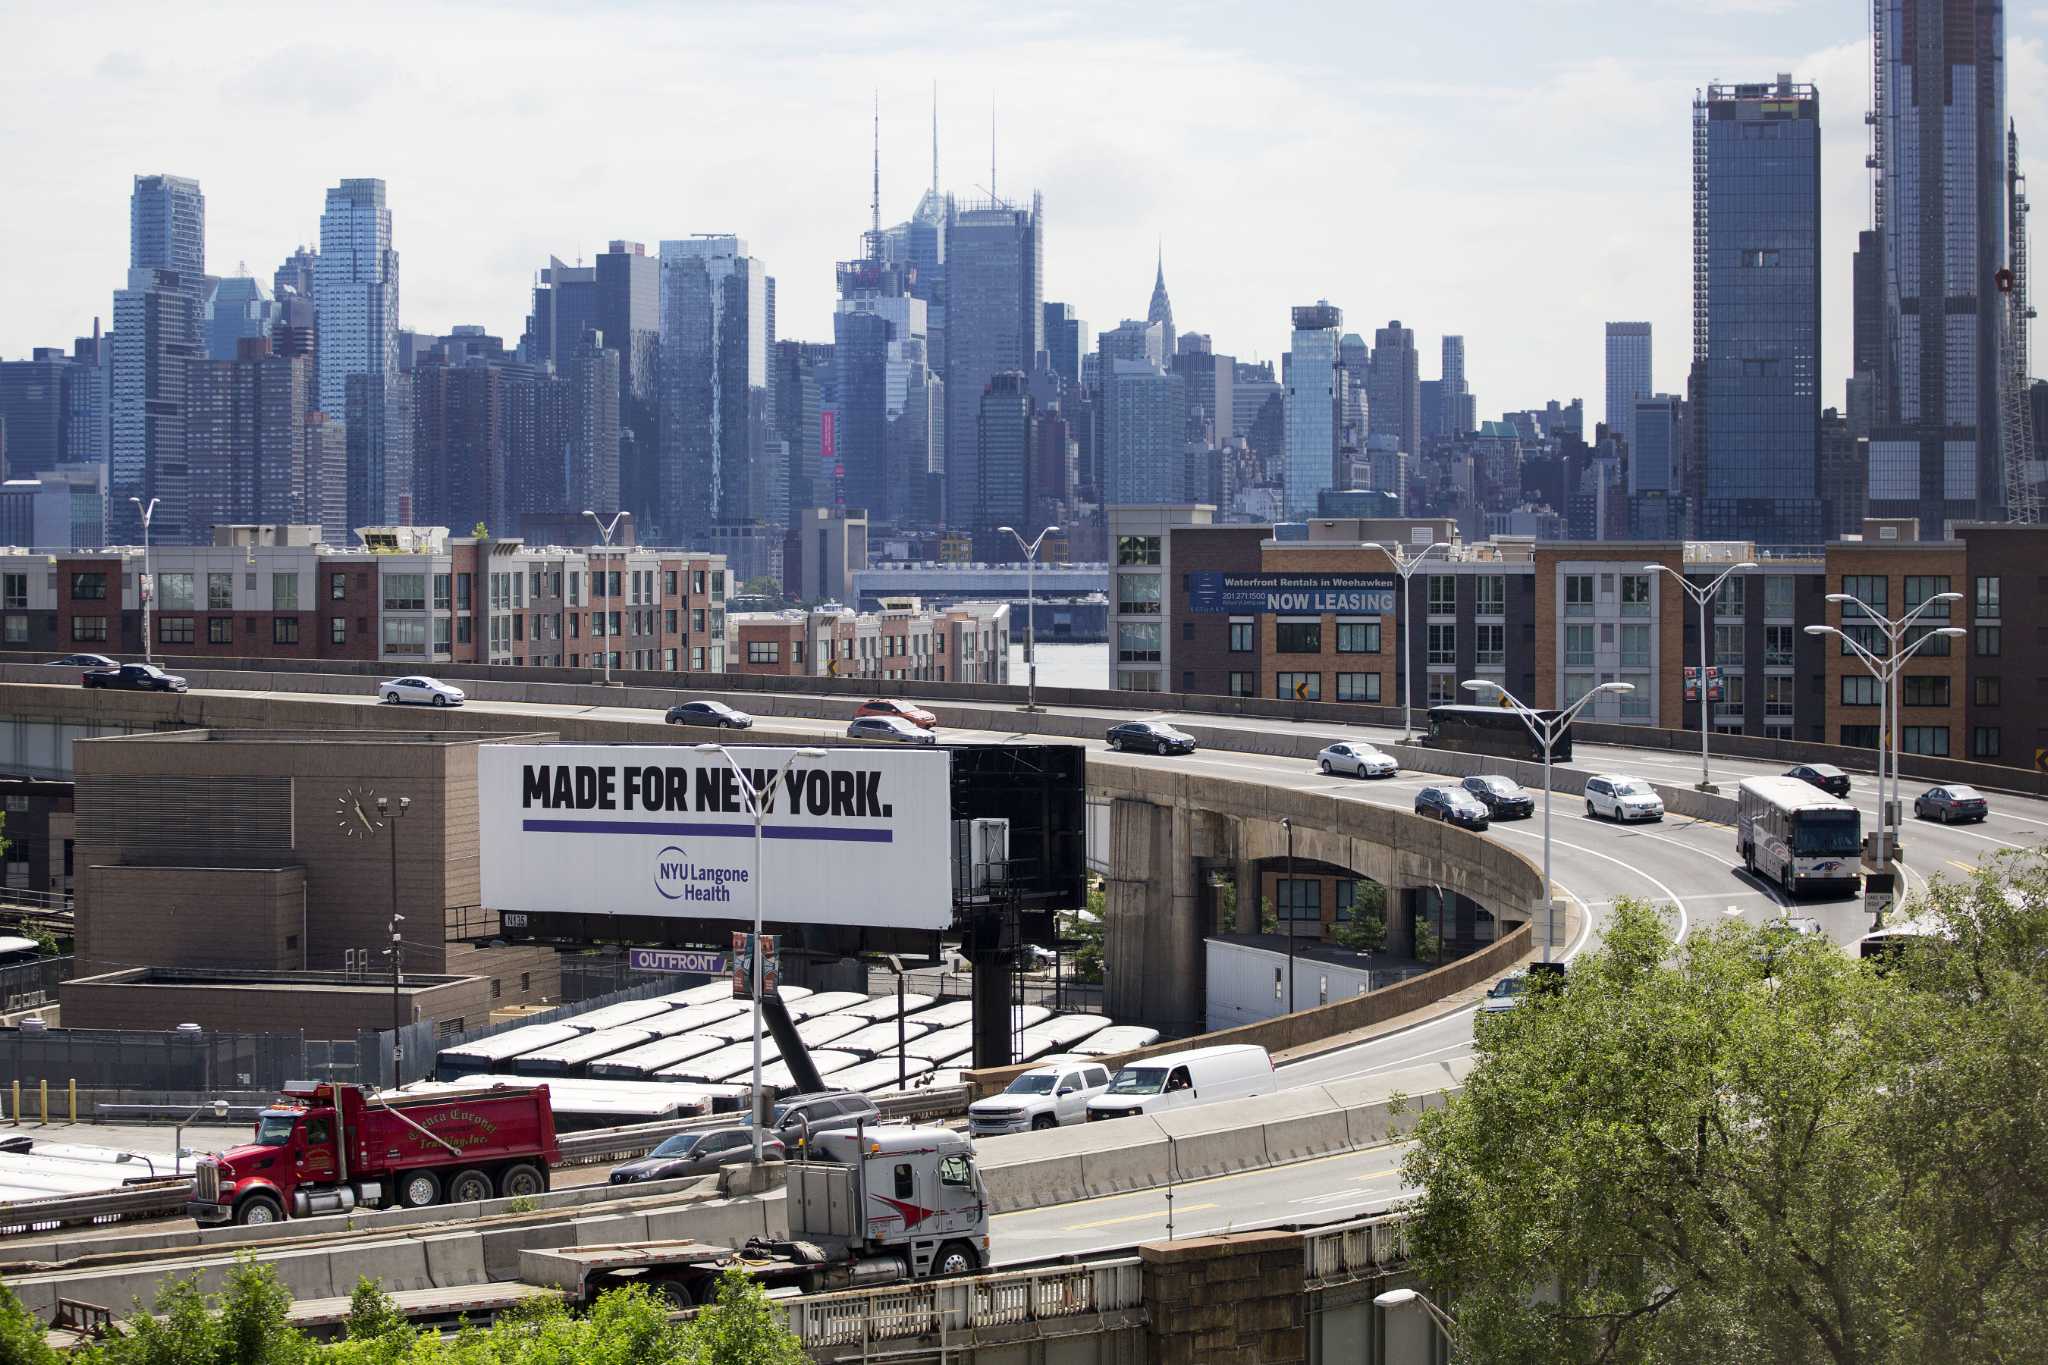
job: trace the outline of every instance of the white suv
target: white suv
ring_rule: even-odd
[[[968,1106],[969,1134],[979,1137],[1043,1129],[1086,1121],[1088,1101],[1105,1091],[1111,1077],[1103,1064],[1083,1062],[1036,1066],[1018,1076],[1003,1093]]]
[[[1610,774],[1591,777],[1586,782],[1584,789],[1588,816],[1620,821],[1661,820],[1665,814],[1664,803],[1647,781],[1637,777]]]

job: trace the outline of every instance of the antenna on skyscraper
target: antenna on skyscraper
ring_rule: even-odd
[[[937,107],[937,88],[935,80],[932,87],[932,169],[931,190],[935,203],[939,193],[939,131]]]
[[[992,97],[991,104],[991,172],[988,186],[991,200],[1000,204],[997,184],[996,171],[996,108]]]
[[[873,174],[871,205],[871,231],[877,244],[880,240],[879,179],[879,91],[877,87],[874,98],[873,131]]]

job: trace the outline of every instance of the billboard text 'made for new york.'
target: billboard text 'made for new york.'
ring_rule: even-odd
[[[507,745],[485,745],[479,752],[480,857],[484,905],[500,910],[746,920],[752,917],[757,876],[768,920],[934,930],[951,922],[949,757],[942,751],[892,752],[862,748],[835,749],[782,770],[790,749],[736,745],[730,752],[749,782],[764,789],[763,862],[756,864],[755,824],[746,786],[722,756],[662,745]]]

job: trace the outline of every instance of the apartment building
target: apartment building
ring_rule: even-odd
[[[890,598],[877,611],[863,613],[839,606],[757,613],[734,613],[728,618],[730,671],[765,676],[855,677],[880,680],[982,683],[1008,683],[1009,605],[1004,603],[967,603],[945,608],[926,608],[918,598]]]

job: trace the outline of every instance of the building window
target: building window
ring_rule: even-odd
[[[1162,574],[1120,574],[1118,578],[1119,594],[1118,613],[1129,615],[1157,615],[1161,614]]]
[[[337,572],[330,574],[330,600],[345,600],[347,577],[346,573]]]
[[[771,640],[748,640],[747,645],[747,660],[750,665],[773,665],[780,663],[780,642]]]
[[[1564,677],[1564,688],[1562,704],[1568,706],[1583,698],[1594,687],[1595,675],[1590,672],[1567,672]]]
[[[1787,625],[1769,625],[1764,628],[1764,662],[1767,667],[1776,666],[1791,667],[1794,663],[1795,627]]]
[[[1319,701],[1321,674],[1317,672],[1281,672],[1276,675],[1276,698],[1284,700],[1298,700]]]
[[[1116,688],[1118,690],[1153,692],[1159,690],[1159,676],[1155,670],[1118,670]]]
[[[1901,753],[1935,756],[1946,756],[1950,753],[1949,732],[1947,726],[1904,726],[1901,732],[1900,749]]]
[[[1251,619],[1234,619],[1229,622],[1229,651],[1236,653],[1247,653],[1252,651],[1255,626]]]
[[[1595,628],[1590,625],[1566,625],[1565,630],[1565,663],[1568,668],[1590,668],[1594,665],[1595,643]]]
[[[1649,675],[1644,673],[1625,674],[1619,681],[1630,683],[1633,690],[1618,696],[1618,709],[1620,717],[1626,720],[1647,720],[1651,717],[1653,697]]]
[[[1337,701],[1344,702],[1376,703],[1381,700],[1381,676],[1378,672],[1366,673],[1337,673]]]
[[[1427,665],[1454,665],[1456,661],[1456,628],[1454,624],[1429,624],[1426,628]]]
[[[1740,667],[1744,664],[1743,649],[1744,628],[1741,624],[1718,625],[1713,626],[1714,636],[1714,662],[1719,668]]]
[[[342,645],[346,643],[347,635],[346,618],[336,617],[330,620],[330,643],[337,645]]]
[[[208,641],[212,644],[233,644],[233,617],[217,616],[208,618]]]
[[[1948,602],[1932,602],[1933,598],[1950,591],[1950,578],[1946,576],[1907,576],[1904,581],[1904,610],[1909,613],[1925,604],[1922,619],[1947,620],[1950,614]]]
[[[1765,616],[1772,618],[1791,618],[1794,614],[1794,579],[1788,575],[1768,575],[1763,578],[1765,590]]]
[[[1711,611],[1715,615],[1742,616],[1746,611],[1746,576],[1735,574],[1723,579],[1716,593]]]
[[[10,609],[22,610],[27,608],[27,575],[23,573],[9,573],[0,576],[0,606]]]
[[[1456,579],[1453,575],[1433,574],[1428,576],[1427,599],[1427,610],[1430,615],[1456,615]]]
[[[191,644],[194,640],[194,617],[157,617],[158,639],[159,644]]]
[[[1641,574],[1623,574],[1620,579],[1621,604],[1620,614],[1625,617],[1648,617],[1651,613],[1652,591],[1650,575]]]
[[[1292,878],[1282,877],[1275,880],[1275,907],[1277,916],[1281,921],[1321,923],[1320,899],[1321,881],[1316,878]]]
[[[1117,628],[1118,642],[1118,657],[1120,662],[1159,662],[1162,649],[1162,627],[1157,623],[1119,623]]]
[[[1901,680],[1903,705],[1909,707],[1949,706],[1951,702],[1951,679],[1945,676],[1908,676]]]
[[[1378,621],[1353,621],[1339,620],[1337,624],[1337,650],[1340,654],[1379,653],[1382,647],[1382,627]]]
[[[2001,679],[1997,676],[1979,676],[1974,681],[1974,703],[1981,707],[1995,707],[2001,705]]]
[[[1975,630],[1975,652],[1980,657],[1998,657],[2001,653],[2001,626],[1977,626]]]
[[[383,577],[383,606],[386,611],[403,610],[424,610],[426,606],[426,576],[422,574],[388,574]]]
[[[283,645],[295,645],[299,643],[299,620],[295,617],[275,617],[273,621],[273,643]]]
[[[1476,597],[1475,614],[1479,616],[1500,616],[1505,614],[1505,575],[1480,575],[1475,580]]]
[[[1161,561],[1161,539],[1157,537],[1133,536],[1119,536],[1117,544],[1117,563],[1121,566],[1159,565]]]
[[[1432,707],[1457,703],[1460,699],[1455,675],[1449,671],[1427,673],[1426,704]]]
[[[663,593],[665,597],[673,597],[678,595],[679,572],[671,569],[663,571]]]
[[[1888,578],[1883,575],[1843,575],[1840,592],[1858,599],[1878,615],[1886,615],[1888,607]],[[1840,605],[1843,619],[1862,618],[1864,611],[1854,603],[1846,602]]]
[[[1879,739],[1879,726],[1872,725],[1845,725],[1840,728],[1840,742],[1843,746],[1872,749],[1878,748]]]
[[[1853,675],[1845,673],[1840,680],[1840,703],[1845,706],[1876,706],[1881,704],[1882,694],[1878,678],[1865,674]]]
[[[1974,617],[1979,620],[2000,618],[2001,578],[1996,576],[1979,576],[1974,579]]]
[[[97,616],[73,616],[71,638],[75,641],[90,641],[105,642],[108,637],[107,621],[105,617]]]
[[[1764,717],[1767,722],[1773,719],[1790,720],[1793,716],[1794,693],[1795,679],[1788,675],[1768,676],[1764,681]]]
[[[71,596],[74,600],[104,601],[107,595],[107,574],[102,571],[86,571],[72,573]]]
[[[467,611],[472,607],[473,575],[468,573],[460,573],[455,576],[455,587],[454,610]]]
[[[1975,726],[1972,731],[1972,758],[1997,758],[2001,756],[2002,732],[1998,726]]]
[[[272,573],[272,609],[279,611],[295,611],[299,609],[298,575],[294,573]]]
[[[1594,579],[1592,575],[1575,574],[1565,576],[1565,600],[1567,616],[1590,616],[1594,614]]]
[[[1505,624],[1480,624],[1475,627],[1475,666],[1482,669],[1505,667]]]
[[[27,617],[18,615],[10,615],[0,620],[0,641],[9,644],[27,644],[29,637],[29,622]]]
[[[1294,620],[1284,619],[1277,621],[1275,628],[1276,652],[1290,654],[1321,652],[1321,622],[1319,618]]]
[[[188,572],[158,573],[156,577],[157,594],[156,607],[161,610],[192,610],[195,606],[193,573]]]
[[[1944,627],[1917,624],[1908,628],[1904,637],[1902,648],[1912,648],[1918,657],[1945,657],[1950,655],[1951,637],[1933,633]]]
[[[1621,629],[1620,644],[1620,664],[1627,668],[1648,668],[1650,661],[1650,625],[1624,624]]]
[[[1254,673],[1246,672],[1229,672],[1227,676],[1227,695],[1235,697],[1250,697],[1255,695]]]
[[[425,618],[386,619],[383,623],[383,641],[385,653],[396,655],[419,655],[425,652],[427,635]]]

